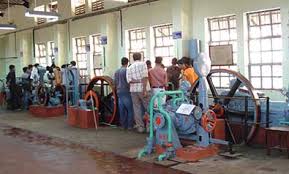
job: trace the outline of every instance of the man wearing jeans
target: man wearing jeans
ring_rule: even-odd
[[[145,109],[145,114],[149,113],[147,111],[149,99],[149,92],[150,88],[148,82],[148,71],[146,63],[141,61],[141,54],[139,53],[134,53],[133,56],[134,63],[129,67],[128,66],[126,77],[127,75],[127,81],[130,85],[130,90],[132,98],[133,104],[134,113],[134,117],[136,125],[136,128],[138,132],[143,133],[145,130],[145,125],[143,120],[143,116],[141,108],[143,106]]]
[[[133,106],[130,92],[129,85],[127,81],[126,74],[128,63],[129,59],[124,57],[121,61],[122,67],[115,72],[114,79],[115,85],[117,90],[118,100],[118,105],[120,117],[120,123],[122,128],[125,129],[131,130],[133,127]]]

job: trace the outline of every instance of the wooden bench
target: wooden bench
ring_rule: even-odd
[[[264,129],[266,130],[265,137],[266,135],[266,141],[267,155],[270,155],[272,149],[277,149],[281,151],[282,153],[282,150],[287,150],[288,160],[289,158],[289,126],[286,126],[282,127],[272,127]]]

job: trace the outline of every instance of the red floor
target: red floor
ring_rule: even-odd
[[[8,129],[4,131],[0,129],[0,174],[78,174],[82,173],[89,174],[116,173],[135,174],[133,173],[142,174],[140,173],[148,174],[146,173],[167,174],[172,173],[176,174],[182,172],[143,162],[114,155],[110,153],[98,152],[81,147],[62,140],[54,140],[53,138],[43,137],[40,135],[24,132],[24,133],[17,129]]]

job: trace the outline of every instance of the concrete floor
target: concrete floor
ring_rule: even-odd
[[[56,137],[83,145],[102,151],[111,152],[133,159],[135,158],[138,152],[145,144],[146,134],[139,134],[132,132],[123,131],[117,128],[99,128],[97,134],[94,129],[86,130],[69,127],[65,122],[64,117],[44,119],[32,117],[27,113],[22,113],[0,112],[0,124],[10,125],[10,126],[32,131],[52,137]],[[226,173],[235,174],[259,174],[257,173],[264,174],[289,174],[289,161],[286,157],[286,153],[274,152],[271,157],[266,156],[265,150],[240,146],[235,149],[243,156],[236,159],[227,159],[221,156],[217,156],[199,161],[200,162],[192,163],[183,162],[183,163],[168,161],[158,164],[190,173],[215,174],[222,174]],[[140,160],[152,163],[156,163],[155,156],[149,156]],[[0,142],[2,138],[0,137]]]

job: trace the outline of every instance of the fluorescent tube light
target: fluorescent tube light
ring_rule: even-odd
[[[0,30],[15,30],[16,29],[16,25],[14,24],[0,24]]]
[[[37,11],[32,10],[28,9],[27,9],[25,15],[27,17],[33,17],[46,18],[53,19],[57,19],[61,16],[58,13],[54,12]]]

